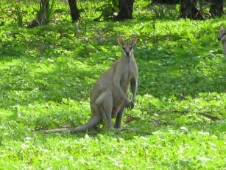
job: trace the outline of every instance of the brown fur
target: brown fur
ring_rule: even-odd
[[[224,26],[220,26],[219,31],[218,37],[217,37],[219,41],[221,41],[223,48],[223,53],[226,54],[226,28]]]
[[[116,117],[115,128],[121,128],[121,120],[123,111],[125,107],[133,108],[135,101],[137,89],[138,68],[133,54],[133,46],[137,43],[137,38],[130,39],[132,40],[126,43],[122,38],[118,38],[118,42],[122,47],[122,56],[114,63],[112,67],[102,74],[97,81],[91,93],[90,100],[90,105],[92,113],[90,119],[86,124],[73,129],[69,129],[65,128],[48,130],[42,131],[45,133],[49,133],[69,131],[73,133],[74,132],[83,132],[92,129],[102,120],[104,121],[106,127],[109,129],[113,128],[112,119],[114,117]],[[131,87],[131,91],[133,95],[131,102],[129,99],[129,84]]]

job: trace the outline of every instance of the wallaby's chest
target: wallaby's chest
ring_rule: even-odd
[[[137,70],[136,63],[129,63],[131,64],[124,65],[123,70],[122,72],[120,81],[121,87],[127,88],[130,82],[131,78],[135,77],[136,73],[137,75]]]

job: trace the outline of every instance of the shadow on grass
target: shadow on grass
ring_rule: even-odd
[[[215,36],[211,38],[201,38],[193,43],[194,40],[190,40],[185,37],[178,36],[178,34],[168,34],[164,35],[156,35],[149,38],[144,38],[146,42],[151,42],[151,44],[147,44],[147,49],[136,49],[136,57],[138,60],[139,76],[139,94],[143,95],[146,94],[151,94],[157,97],[184,96],[190,96],[194,97],[201,93],[208,93],[215,92],[222,93],[226,92],[226,77],[225,72],[226,66],[226,60],[221,53],[222,52],[213,48],[216,45],[220,48]],[[209,30],[203,30],[197,33],[197,36],[201,36],[211,31]]]
[[[72,134],[68,132],[63,133],[59,133],[43,134],[47,137],[52,137],[56,135],[59,135],[63,137],[70,136],[74,136],[75,138],[91,137],[95,138],[99,135],[107,136],[113,138],[128,140],[132,140],[136,137],[145,136],[151,136],[157,134],[184,134],[186,135],[198,133],[202,134],[215,135],[221,139],[221,135],[225,130],[225,120],[223,119],[212,121],[209,119],[200,115],[192,114],[180,115],[182,114],[167,114],[157,118],[154,116],[147,116],[144,118],[138,117],[128,118],[123,122],[122,129],[114,129],[110,130],[106,129],[102,123],[97,126],[99,127],[95,130],[91,130],[86,132],[74,133]]]

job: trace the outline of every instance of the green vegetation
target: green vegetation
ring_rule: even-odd
[[[0,169],[129,169],[196,169],[223,170],[226,166],[225,160],[226,154],[225,136],[226,126],[225,118],[226,114],[226,59],[222,52],[221,46],[216,38],[219,26],[224,23],[226,17],[219,18],[203,21],[182,20],[177,18],[177,7],[173,10],[165,10],[163,14],[156,16],[157,9],[151,11],[145,8],[149,1],[136,1],[134,9],[134,20],[119,22],[94,22],[93,19],[100,15],[93,9],[97,5],[78,1],[85,12],[81,13],[82,22],[71,24],[67,3],[56,3],[52,21],[49,25],[29,29],[24,26],[35,17],[35,10],[39,5],[34,3],[26,3],[14,9],[12,2],[1,2],[4,7],[4,11],[0,10],[1,21],[0,34]],[[137,36],[139,40],[135,50],[135,55],[139,69],[139,86],[136,107],[132,110],[126,110],[123,119],[123,130],[106,131],[101,125],[97,131],[77,134],[42,134],[38,130],[55,128],[65,126],[75,127],[86,122],[90,115],[89,100],[89,94],[98,76],[112,65],[121,52],[116,40],[119,35],[125,38]],[[19,21],[16,14],[20,14]]]

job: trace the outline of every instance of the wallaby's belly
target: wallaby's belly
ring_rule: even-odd
[[[124,105],[125,99],[120,95],[118,94],[120,94],[119,89],[118,90],[115,86],[114,89],[114,90],[112,94],[113,96],[113,105],[115,108],[120,107],[123,103]],[[128,93],[129,84],[129,81],[126,81],[122,84],[121,85],[122,90],[124,93],[126,97]]]

